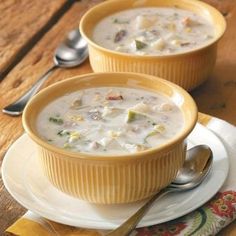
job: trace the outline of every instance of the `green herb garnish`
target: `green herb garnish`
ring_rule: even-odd
[[[49,121],[58,125],[62,125],[64,122],[62,118],[56,117],[51,117],[50,116]]]
[[[135,45],[137,50],[140,50],[146,47],[147,45],[147,44],[141,41],[137,40],[135,40]]]
[[[153,123],[155,122],[151,120],[153,119],[147,114],[135,111],[136,110],[128,110],[128,112],[126,120],[127,123],[132,122],[138,119],[148,119],[147,122],[147,123],[151,124],[149,123]]]
[[[58,131],[57,135],[61,137],[68,135],[70,135],[70,132],[69,131],[61,130],[59,131]]]

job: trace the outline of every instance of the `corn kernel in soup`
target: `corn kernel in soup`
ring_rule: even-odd
[[[46,106],[40,113],[37,120],[37,129],[40,135],[48,142],[58,147],[70,150],[76,152],[81,152],[92,153],[98,155],[110,154],[119,155],[138,152],[158,146],[172,138],[180,131],[183,126],[183,118],[181,110],[168,98],[161,94],[139,89],[116,87],[97,87],[78,91],[70,93],[58,98]]]
[[[192,12],[175,7],[148,7],[146,8],[138,8],[122,11],[109,16],[101,20],[96,26],[93,33],[93,38],[96,43],[108,49],[114,50],[125,53],[144,55],[165,55],[185,52],[195,48],[203,46],[214,38],[215,32],[213,24],[203,17]]]

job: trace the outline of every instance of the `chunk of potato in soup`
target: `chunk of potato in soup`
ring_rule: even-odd
[[[167,97],[159,93],[138,89],[119,87],[98,87],[96,88],[91,88],[70,93],[58,98],[47,105],[40,113],[37,119],[37,129],[41,137],[53,145],[76,152],[92,153],[98,155],[104,155],[109,154],[119,155],[138,152],[154,147],[158,146],[172,138],[183,128],[183,116],[181,110]]]
[[[213,39],[215,35],[215,30],[212,22],[190,11],[174,7],[147,7],[145,8],[137,8],[118,12],[103,19],[96,25],[93,34],[94,41],[105,48],[125,53],[144,55],[163,55],[174,54],[188,51],[195,48],[203,46]]]

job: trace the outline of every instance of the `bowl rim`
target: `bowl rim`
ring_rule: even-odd
[[[106,161],[107,162],[110,160],[119,162],[123,161],[127,161],[145,158],[149,155],[157,153],[161,154],[161,153],[169,151],[173,147],[177,145],[182,142],[188,135],[192,131],[196,124],[198,116],[197,106],[195,102],[188,92],[179,86],[173,83],[159,77],[154,76],[140,73],[126,72],[100,72],[96,73],[91,73],[80,75],[74,76],[64,80],[55,83],[43,89],[32,98],[28,103],[25,108],[23,112],[22,119],[23,126],[25,131],[33,141],[37,143],[40,146],[48,150],[60,155],[60,158],[73,158],[77,159]],[[29,121],[30,110],[33,103],[42,98],[44,94],[51,90],[53,91],[55,87],[75,81],[81,78],[85,78],[93,76],[101,76],[105,74],[111,76],[115,74],[122,76],[127,75],[140,77],[154,81],[158,79],[160,83],[164,83],[166,85],[174,91],[182,95],[187,100],[190,105],[192,119],[189,123],[188,126],[184,125],[180,132],[167,142],[159,146],[155,147],[142,151],[134,153],[130,153],[119,155],[114,154],[108,155],[102,155],[93,153],[79,152],[74,152],[63,149],[48,143],[36,133],[33,130],[28,121]]]
[[[101,51],[103,51],[109,54],[113,54],[115,55],[129,58],[129,57],[137,59],[155,59],[168,58],[172,58],[178,56],[180,57],[183,56],[206,49],[207,48],[215,43],[220,40],[220,38],[224,35],[226,28],[227,23],[224,17],[217,9],[210,5],[204,2],[197,0],[187,0],[188,3],[194,4],[206,8],[208,12],[213,12],[218,15],[221,19],[222,25],[222,30],[219,34],[219,35],[215,37],[207,43],[200,46],[183,52],[179,52],[171,54],[157,55],[140,55],[128,53],[118,52],[118,51],[106,48],[96,43],[86,34],[84,25],[88,17],[93,14],[93,12],[102,7],[116,2],[119,3],[121,0],[110,0],[98,4],[93,7],[86,12],[82,17],[80,21],[79,27],[81,34],[90,45]],[[186,0],[181,0],[182,2],[186,2]],[[123,0],[124,1],[130,1],[128,0]],[[168,1],[170,0],[165,0]]]

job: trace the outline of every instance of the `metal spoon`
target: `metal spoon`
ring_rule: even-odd
[[[209,172],[211,168],[213,159],[212,151],[208,146],[204,145],[200,145],[191,149],[187,152],[187,156],[183,166],[179,171],[174,181],[166,188],[162,190],[153,196],[133,215],[121,225],[113,231],[109,232],[106,236],[125,236],[129,235],[135,228],[139,222],[143,217],[147,211],[151,206],[155,200],[159,199],[168,193],[173,192],[179,192],[189,190],[194,188],[201,184]]]
[[[79,30],[75,29],[69,33],[65,41],[60,44],[56,50],[54,56],[54,64],[47,72],[43,74],[33,86],[22,96],[18,100],[2,109],[2,112],[8,114],[12,116],[17,116],[22,114],[24,108],[31,97],[37,93],[42,85],[47,79],[51,72],[60,67],[64,68],[68,68],[77,66],[81,64],[88,56],[87,43],[82,37]]]

